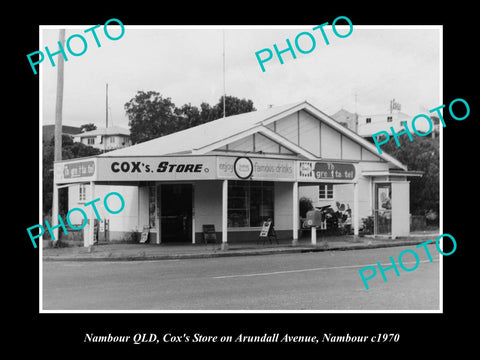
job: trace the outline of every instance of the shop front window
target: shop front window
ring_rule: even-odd
[[[274,213],[274,191],[273,182],[241,181],[229,181],[228,192],[228,227],[257,227],[262,226],[263,221],[267,220],[268,218],[273,219]]]

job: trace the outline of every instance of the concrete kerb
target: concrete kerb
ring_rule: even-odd
[[[363,250],[380,248],[406,246],[414,246],[422,243],[429,239],[426,235],[425,238],[419,239],[420,238],[405,240],[386,240],[382,241],[374,240],[364,243],[351,242],[348,244],[335,244],[335,242],[321,242],[316,245],[303,245],[272,247],[266,247],[258,248],[221,250],[211,249],[208,251],[201,249],[197,252],[159,254],[155,253],[148,254],[148,251],[143,251],[133,254],[116,253],[107,251],[98,253],[90,252],[85,254],[67,255],[43,256],[43,261],[146,261],[169,260],[192,259],[218,258],[223,257],[248,256],[269,255],[297,253],[305,253],[331,251]]]

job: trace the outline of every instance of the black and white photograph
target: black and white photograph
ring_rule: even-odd
[[[29,275],[24,277],[28,309],[23,314],[24,322],[40,333],[35,342],[44,343],[47,332],[59,332],[56,344],[81,348],[89,352],[102,348],[128,352],[179,350],[188,345],[218,349],[254,345],[270,349],[285,345],[316,352],[348,346],[379,351],[434,346],[430,340],[463,342],[463,330],[451,333],[472,303],[468,268],[473,262],[476,213],[474,185],[464,180],[476,179],[473,144],[476,102],[470,87],[477,71],[471,68],[473,31],[457,17],[403,9],[382,12],[328,11],[284,21],[256,16],[234,21],[182,16],[163,21],[150,14],[138,17],[123,10],[61,17],[45,16],[26,24],[27,42],[21,50],[28,97],[23,105],[30,113],[29,150],[20,155],[33,167],[23,197],[29,209],[17,231],[23,232],[18,256],[28,251]]]
[[[115,20],[97,30],[100,49],[92,42],[83,55],[65,61],[62,67],[40,63],[44,163],[43,200],[46,224],[42,240],[42,310],[163,311],[335,311],[396,310],[441,311],[441,258],[434,242],[420,245],[441,235],[440,164],[442,124],[436,111],[441,102],[442,30],[440,26],[354,26],[347,17],[338,17],[331,26],[212,27],[130,27]],[[76,34],[86,32],[81,26],[60,30],[49,27],[41,30],[43,45],[55,44],[60,33],[65,39],[65,51],[80,53],[83,45]],[[54,131],[58,101],[62,101],[62,159],[55,160]],[[59,94],[58,71],[63,70],[63,92]],[[417,91],[410,88],[413,81],[423,84]],[[425,114],[412,123],[413,116]]]

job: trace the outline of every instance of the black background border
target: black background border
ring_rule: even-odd
[[[368,355],[378,352],[386,356],[394,354],[418,355],[424,350],[432,355],[461,344],[463,350],[474,345],[472,339],[476,325],[472,318],[476,308],[474,267],[476,251],[475,221],[478,216],[474,200],[477,179],[474,140],[476,126],[476,100],[473,90],[473,76],[478,76],[476,48],[478,30],[474,23],[474,3],[464,4],[460,2],[438,4],[421,7],[417,4],[393,3],[353,5],[343,2],[328,8],[321,3],[215,4],[141,4],[116,2],[109,5],[89,4],[53,3],[23,12],[16,23],[9,27],[7,61],[4,65],[5,75],[15,71],[14,84],[6,100],[12,113],[7,120],[12,123],[22,121],[23,128],[17,130],[26,145],[12,156],[7,154],[4,164],[14,171],[8,171],[9,186],[18,188],[10,204],[21,205],[13,213],[14,224],[8,224],[9,241],[4,245],[10,262],[6,272],[9,288],[3,296],[8,300],[9,321],[3,325],[11,333],[7,342],[20,351],[26,351],[31,346],[53,357],[64,354],[67,348],[69,354],[94,353],[98,351],[119,352],[127,356],[152,350],[159,356],[173,350],[176,355],[185,350],[209,350],[209,354],[230,350],[250,349],[251,344],[177,344],[139,345],[84,343],[85,333],[121,335],[140,333],[158,333],[226,335],[275,333],[295,335],[319,335],[323,333],[361,335],[384,333],[400,333],[402,339],[397,343],[371,344],[255,344],[260,349],[270,351],[292,348],[301,355],[310,350],[321,356],[332,350],[337,354],[354,349]],[[462,98],[468,101],[471,111],[469,118],[461,122],[453,120],[444,111],[447,127],[443,130],[444,178],[444,213],[443,232],[454,235],[458,245],[457,252],[444,259],[444,314],[395,313],[391,314],[150,314],[38,314],[38,249],[33,249],[25,229],[38,222],[39,137],[38,76],[33,75],[25,55],[38,49],[39,25],[103,24],[107,19],[118,18],[126,25],[279,24],[319,24],[343,15],[350,18],[354,25],[443,25],[443,103],[447,105],[455,98]],[[17,185],[15,178],[28,181]],[[232,357],[234,351],[223,355]],[[422,84],[411,84],[413,89]]]

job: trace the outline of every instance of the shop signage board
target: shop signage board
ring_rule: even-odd
[[[234,165],[234,171],[237,177],[241,179],[248,179],[252,176],[253,172],[253,164],[249,157],[239,157],[235,160]]]
[[[217,176],[221,179],[243,180],[272,181],[295,181],[296,177],[295,168],[295,161],[286,159],[259,158],[249,157],[227,157],[219,156],[217,159]]]
[[[96,179],[97,171],[97,158],[92,158],[91,159],[75,160],[77,161],[59,162],[54,164],[54,178],[57,183],[68,183],[84,181],[93,181]]]
[[[163,181],[186,180],[204,180],[216,178],[216,168],[215,157],[211,156],[177,156],[173,157],[169,156],[163,157],[102,157],[98,158],[98,181]]]
[[[140,243],[146,243],[148,240],[150,229],[150,227],[148,226],[144,226],[141,235]]]
[[[355,163],[319,161],[303,161],[274,158],[259,158],[243,156],[172,156],[146,157],[99,157],[55,163],[55,180],[56,184],[95,181],[188,181],[226,179],[230,180],[322,182],[352,182],[356,181],[358,171]]]
[[[354,163],[347,163],[319,161],[298,161],[298,177],[299,181],[314,181],[318,182],[327,181],[354,181],[356,177],[356,167]]]
[[[264,221],[262,227],[259,237],[267,237],[270,231],[271,223],[271,221]]]
[[[279,243],[272,223],[271,220],[269,220],[263,222],[262,228],[259,235],[259,239],[257,240],[263,240],[263,245],[267,239],[268,240],[272,243],[272,237],[277,243],[278,244]]]

